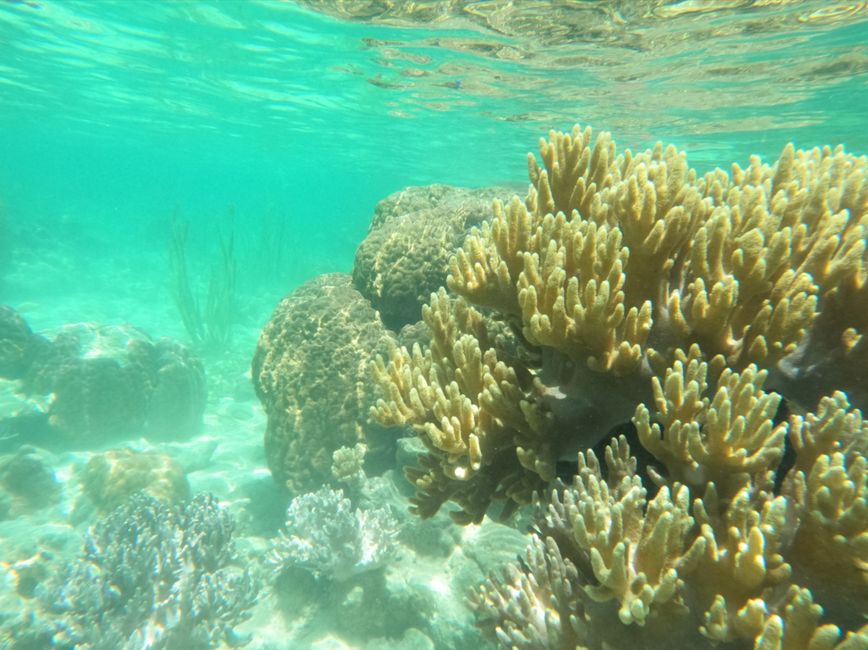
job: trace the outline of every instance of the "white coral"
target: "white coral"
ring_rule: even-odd
[[[379,568],[394,556],[397,546],[397,522],[388,508],[353,509],[351,501],[341,491],[325,487],[313,493],[304,494],[293,499],[287,511],[286,526],[274,541],[269,560],[278,575],[291,567],[303,568],[319,576],[341,581],[363,572]]]

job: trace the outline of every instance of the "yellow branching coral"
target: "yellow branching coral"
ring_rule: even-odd
[[[501,577],[492,576],[472,597],[482,627],[493,632],[505,647],[568,649],[699,647],[786,649],[852,650],[868,647],[868,627],[865,623],[868,559],[868,464],[863,453],[866,432],[860,417],[840,394],[824,400],[817,412],[774,426],[769,399],[755,370],[724,371],[710,400],[707,363],[686,358],[674,364],[657,396],[656,423],[640,437],[669,473],[655,476],[660,488],[650,500],[623,437],[612,441],[606,450],[606,472],[591,451],[578,454],[578,472],[571,485],[554,491],[548,501],[538,501],[535,535],[522,568],[510,566]],[[732,445],[712,443],[712,438],[752,449],[777,449],[783,434],[802,441],[779,495],[773,492],[770,476],[781,456],[777,451],[732,460]],[[712,473],[696,460],[719,456]],[[644,419],[651,410],[641,406],[636,419]],[[696,428],[688,426],[694,416],[701,424]],[[817,454],[828,447],[842,450]],[[687,468],[672,473],[680,462]]]
[[[650,409],[643,405],[639,406],[633,419],[641,444],[666,466],[670,478],[700,489],[710,482],[727,498],[740,489],[745,479],[761,477],[778,465],[783,455],[786,424],[774,425],[772,421],[780,403],[780,395],[765,393],[762,389],[767,373],[751,365],[739,374],[725,368],[715,382],[717,387],[713,398],[701,397],[708,388],[708,363],[699,360],[699,349],[694,346],[688,359],[675,361],[663,380],[652,378],[656,409],[656,423],[651,423]]]
[[[607,481],[602,478],[597,458],[590,451],[579,455],[579,472],[572,489],[559,496],[554,492],[545,517],[545,529],[571,531],[576,552],[572,558],[582,576],[594,576],[583,589],[592,600],[600,602],[616,599],[619,603],[618,616],[623,624],[644,624],[652,605],[670,602],[675,597],[685,575],[691,572],[705,552],[705,539],[699,536],[689,546],[684,540],[695,524],[690,514],[689,492],[685,486],[661,489],[651,501],[646,501],[646,492],[638,476],[630,472],[618,481]],[[617,447],[628,449],[623,438],[610,447],[611,454],[617,454]]]
[[[684,154],[670,146],[634,155],[628,151],[617,156],[610,136],[603,132],[593,142],[591,130],[575,128],[571,134],[554,133],[540,145],[542,167],[530,156],[531,188],[524,204],[515,200],[505,209],[498,205],[492,226],[473,232],[452,262],[449,287],[474,302],[522,316],[525,329],[549,338],[548,321],[567,323],[572,314],[568,296],[573,295],[573,305],[589,291],[607,307],[591,314],[602,328],[610,325],[614,313],[641,311],[642,340],[631,341],[632,353],[646,355],[661,370],[676,348],[698,343],[707,355],[723,354],[736,370],[755,362],[768,367],[794,351],[816,318],[819,300],[846,287],[864,287],[866,271],[866,213],[868,209],[868,167],[864,158],[851,157],[838,148],[802,152],[788,146],[775,166],[764,165],[755,157],[745,171],[735,165],[732,179],[720,170],[700,180],[687,166]],[[593,224],[618,245],[593,272],[573,261]],[[599,341],[578,332],[567,344],[569,355],[599,367]],[[620,373],[639,367],[636,363],[610,366]],[[521,303],[522,291],[529,299],[528,309]],[[847,333],[851,342],[862,330]]]
[[[387,398],[379,400],[372,413],[382,424],[397,425],[411,423],[419,430],[431,453],[425,468],[407,471],[419,491],[416,506],[421,515],[432,515],[445,500],[452,499],[463,507],[462,520],[471,521],[480,519],[492,497],[511,494],[517,499],[527,500],[533,490],[554,477],[553,437],[551,415],[532,395],[533,385],[524,385],[512,367],[501,361],[488,336],[481,314],[461,300],[452,301],[442,289],[423,311],[423,317],[432,334],[432,346],[424,352],[416,345],[410,353],[404,348],[394,350],[389,363],[378,357],[372,366],[376,380],[387,389]],[[440,485],[444,480],[459,482],[450,489]],[[512,457],[504,459],[504,449]]]
[[[510,495],[526,499],[533,487],[551,481],[558,458],[599,442],[640,403],[657,402],[657,423],[646,413],[636,415],[644,442],[682,483],[693,488],[721,476],[721,498],[728,501],[748,480],[766,490],[785,449],[785,428],[770,424],[780,398],[763,392],[764,384],[803,404],[813,405],[839,381],[857,407],[868,402],[868,391],[853,378],[868,360],[868,164],[840,148],[804,151],[788,146],[772,166],[752,157],[749,166],[697,176],[682,151],[661,145],[642,153],[618,152],[610,135],[576,127],[569,133],[552,132],[540,142],[539,157],[528,156],[530,185],[526,199],[494,204],[492,220],[473,230],[452,258],[447,284],[458,300],[437,293],[424,315],[432,335],[431,350],[400,350],[374,368],[387,399],[372,412],[382,422],[413,425],[433,454],[414,475],[430,514],[447,499],[474,505],[473,519],[481,516],[486,500]],[[504,355],[479,325],[485,318],[471,304],[510,327],[533,362]],[[687,378],[702,363],[711,363],[707,379]],[[700,403],[689,400],[708,386],[715,392]]]

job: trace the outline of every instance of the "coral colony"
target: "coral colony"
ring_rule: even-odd
[[[247,571],[232,565],[234,555],[232,518],[211,495],[200,494],[181,507],[169,506],[150,496],[139,494],[101,520],[89,533],[81,559],[67,566],[43,594],[47,610],[53,613],[53,645],[66,648],[181,648],[190,649],[215,647],[224,641],[233,645],[239,641],[233,628],[245,619],[256,598],[255,582]]]
[[[427,518],[449,502],[459,523],[479,522],[495,501],[508,513],[519,504],[535,503],[534,535],[523,561],[490,578],[472,597],[480,625],[509,648],[720,647],[865,649],[868,635],[862,615],[868,608],[868,424],[861,418],[868,396],[858,380],[868,366],[868,262],[868,161],[829,147],[804,151],[789,145],[771,167],[754,157],[748,167],[698,175],[675,147],[617,154],[610,134],[577,128],[540,142],[542,166],[529,155],[530,188],[526,199],[494,204],[494,218],[473,231],[451,261],[448,282],[422,310],[431,344],[398,347],[371,365],[383,394],[371,413],[383,425],[411,425],[428,449],[406,473],[415,486],[414,512]],[[558,461],[579,458],[573,479],[558,480]],[[517,336],[509,346],[496,333],[504,321]],[[650,453],[655,463],[640,469],[632,452]]]

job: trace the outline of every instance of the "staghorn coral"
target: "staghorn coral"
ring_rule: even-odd
[[[325,487],[316,492],[302,495],[293,499],[286,513],[286,527],[274,542],[269,559],[278,575],[290,568],[300,568],[311,572],[316,576],[338,581],[381,567],[397,552],[397,523],[388,508],[353,509],[350,500],[344,497],[343,491]]]
[[[552,490],[550,498],[536,500],[536,531],[522,566],[509,566],[500,577],[493,576],[472,597],[482,627],[494,633],[505,647],[522,648],[690,647],[724,647],[857,649],[868,647],[868,627],[863,620],[868,604],[868,492],[865,455],[868,427],[841,392],[822,400],[816,412],[775,424],[772,405],[778,397],[763,390],[764,374],[751,364],[740,373],[725,370],[714,391],[708,388],[709,364],[700,360],[694,355],[674,362],[663,381],[655,381],[656,405],[653,422],[647,405],[638,406],[634,420],[641,442],[666,468],[652,476],[660,488],[650,499],[624,437],[613,439],[605,451],[605,471],[592,450],[578,454],[578,473],[570,486]],[[790,438],[796,455],[778,494],[772,490],[774,470],[779,472],[785,436]]]
[[[232,536],[234,524],[229,513],[220,508],[213,496],[202,493],[185,505],[175,508],[140,493],[99,521],[89,532],[81,558],[58,573],[41,595],[47,621],[53,629],[53,646],[64,648],[213,648],[224,642],[237,646],[240,640],[232,628],[246,619],[257,595],[251,574],[231,565],[234,554]]]
[[[373,374],[385,393],[371,413],[382,424],[414,426],[430,452],[408,474],[417,487],[416,511],[427,517],[450,499],[460,505],[459,521],[479,521],[491,500],[523,501],[553,478],[556,461],[604,438],[638,404],[653,399],[651,376],[661,376],[673,361],[692,355],[713,362],[712,385],[725,365],[733,374],[754,365],[764,380],[805,404],[815,404],[832,379],[844,377],[857,388],[864,356],[864,314],[868,313],[868,252],[868,160],[834,149],[798,151],[789,145],[772,167],[754,158],[746,169],[734,166],[731,175],[719,170],[700,177],[687,165],[686,156],[671,146],[618,154],[608,132],[593,138],[589,127],[555,134],[540,143],[540,162],[529,154],[530,187],[525,202],[495,203],[492,220],[473,230],[451,260],[447,285],[458,297],[436,293],[422,313],[433,340],[428,348],[398,349],[373,364]],[[525,354],[506,354],[497,345],[485,313],[491,310],[514,331]],[[854,405],[863,407],[864,387],[851,392]],[[755,462],[773,463],[782,452],[779,448]]]

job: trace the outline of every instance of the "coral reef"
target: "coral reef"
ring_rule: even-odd
[[[725,370],[711,393],[709,368],[695,349],[691,358],[675,362],[662,381],[654,378],[655,412],[640,404],[633,419],[642,443],[665,466],[665,475],[651,472],[660,489],[649,499],[624,436],[613,440],[605,451],[605,472],[593,451],[579,453],[578,473],[570,486],[552,491],[549,501],[537,500],[536,531],[522,566],[510,565],[500,577],[494,576],[474,594],[482,626],[494,632],[503,645],[514,648],[702,647],[713,641],[720,647],[854,649],[868,647],[868,627],[863,620],[868,607],[868,469],[864,452],[868,446],[868,425],[840,392],[821,400],[816,412],[777,423],[773,419],[779,397],[762,389],[767,374],[751,365],[740,373]],[[778,494],[773,488],[787,438],[796,453]]]
[[[204,369],[198,358],[185,346],[169,338],[154,340],[138,329],[127,326],[100,326],[92,324],[66,325],[51,339],[31,332],[24,321],[12,309],[4,308],[0,321],[0,370],[4,377],[20,380],[21,391],[26,395],[47,400],[46,410],[52,424],[73,441],[98,441],[143,433],[156,438],[186,435],[196,432],[200,427],[206,399]]]
[[[135,493],[142,492],[162,502],[172,504],[188,500],[190,496],[190,490],[185,473],[178,463],[166,454],[154,452],[145,452],[125,448],[110,450],[92,457],[82,471],[80,476],[83,492],[100,511],[108,512],[122,505]]]
[[[367,365],[374,354],[386,351],[389,335],[371,306],[352,286],[349,276],[342,274],[328,274],[307,282],[283,299],[262,332],[252,364],[252,376],[255,389],[268,417],[265,444],[268,465],[275,479],[295,494],[302,494],[334,481],[331,470],[333,452],[342,447],[351,447],[368,435],[368,448],[375,444],[370,435],[377,427],[364,428],[369,408],[375,401],[374,389],[367,380]]]
[[[837,149],[798,151],[789,145],[772,167],[754,158],[745,170],[735,164],[731,176],[719,170],[699,177],[674,147],[618,155],[610,135],[576,127],[572,133],[553,133],[540,146],[542,164],[529,155],[530,188],[525,202],[495,203],[493,220],[474,230],[450,262],[449,288],[460,296],[453,299],[441,289],[422,310],[432,341],[429,347],[400,348],[374,364],[374,375],[386,394],[373,411],[375,419],[389,425],[412,424],[430,450],[408,474],[418,487],[416,509],[426,516],[450,499],[463,508],[458,519],[478,522],[492,500],[523,502],[554,478],[557,461],[602,440],[639,403],[650,400],[651,381],[694,344],[706,359],[739,371],[753,363],[772,372],[771,386],[789,385],[798,401],[811,407],[828,388],[812,359],[837,351],[835,373],[859,382],[865,347],[861,322],[868,311],[866,244],[868,225],[868,162]],[[488,320],[478,308],[494,310],[520,337],[515,353],[499,350]],[[850,397],[861,408],[865,388]]]
[[[47,622],[53,628],[53,648],[212,648],[224,643],[238,645],[240,640],[232,629],[245,619],[256,598],[254,581],[249,573],[233,565],[233,520],[209,494],[199,494],[188,504],[175,508],[141,493],[108,515],[93,527],[87,538],[81,558],[63,569],[40,596]]]
[[[316,492],[298,496],[293,499],[286,513],[286,526],[274,543],[268,559],[278,575],[290,568],[301,568],[317,576],[340,582],[359,574],[379,568],[389,561],[397,550],[397,522],[387,507],[354,510],[351,502],[342,491],[325,487]]]
[[[332,459],[331,473],[335,480],[344,485],[349,489],[358,492],[364,487],[366,477],[364,469],[364,462],[367,449],[363,443],[357,443],[352,447],[341,447],[333,452]]]
[[[444,285],[449,268],[449,258],[464,239],[470,228],[491,217],[491,203],[494,198],[509,196],[509,191],[503,188],[469,189],[440,185],[407,188],[386,198],[378,204],[369,232],[357,250],[353,272],[353,284],[380,314],[384,324],[396,331],[419,320],[422,306],[433,291]]]

